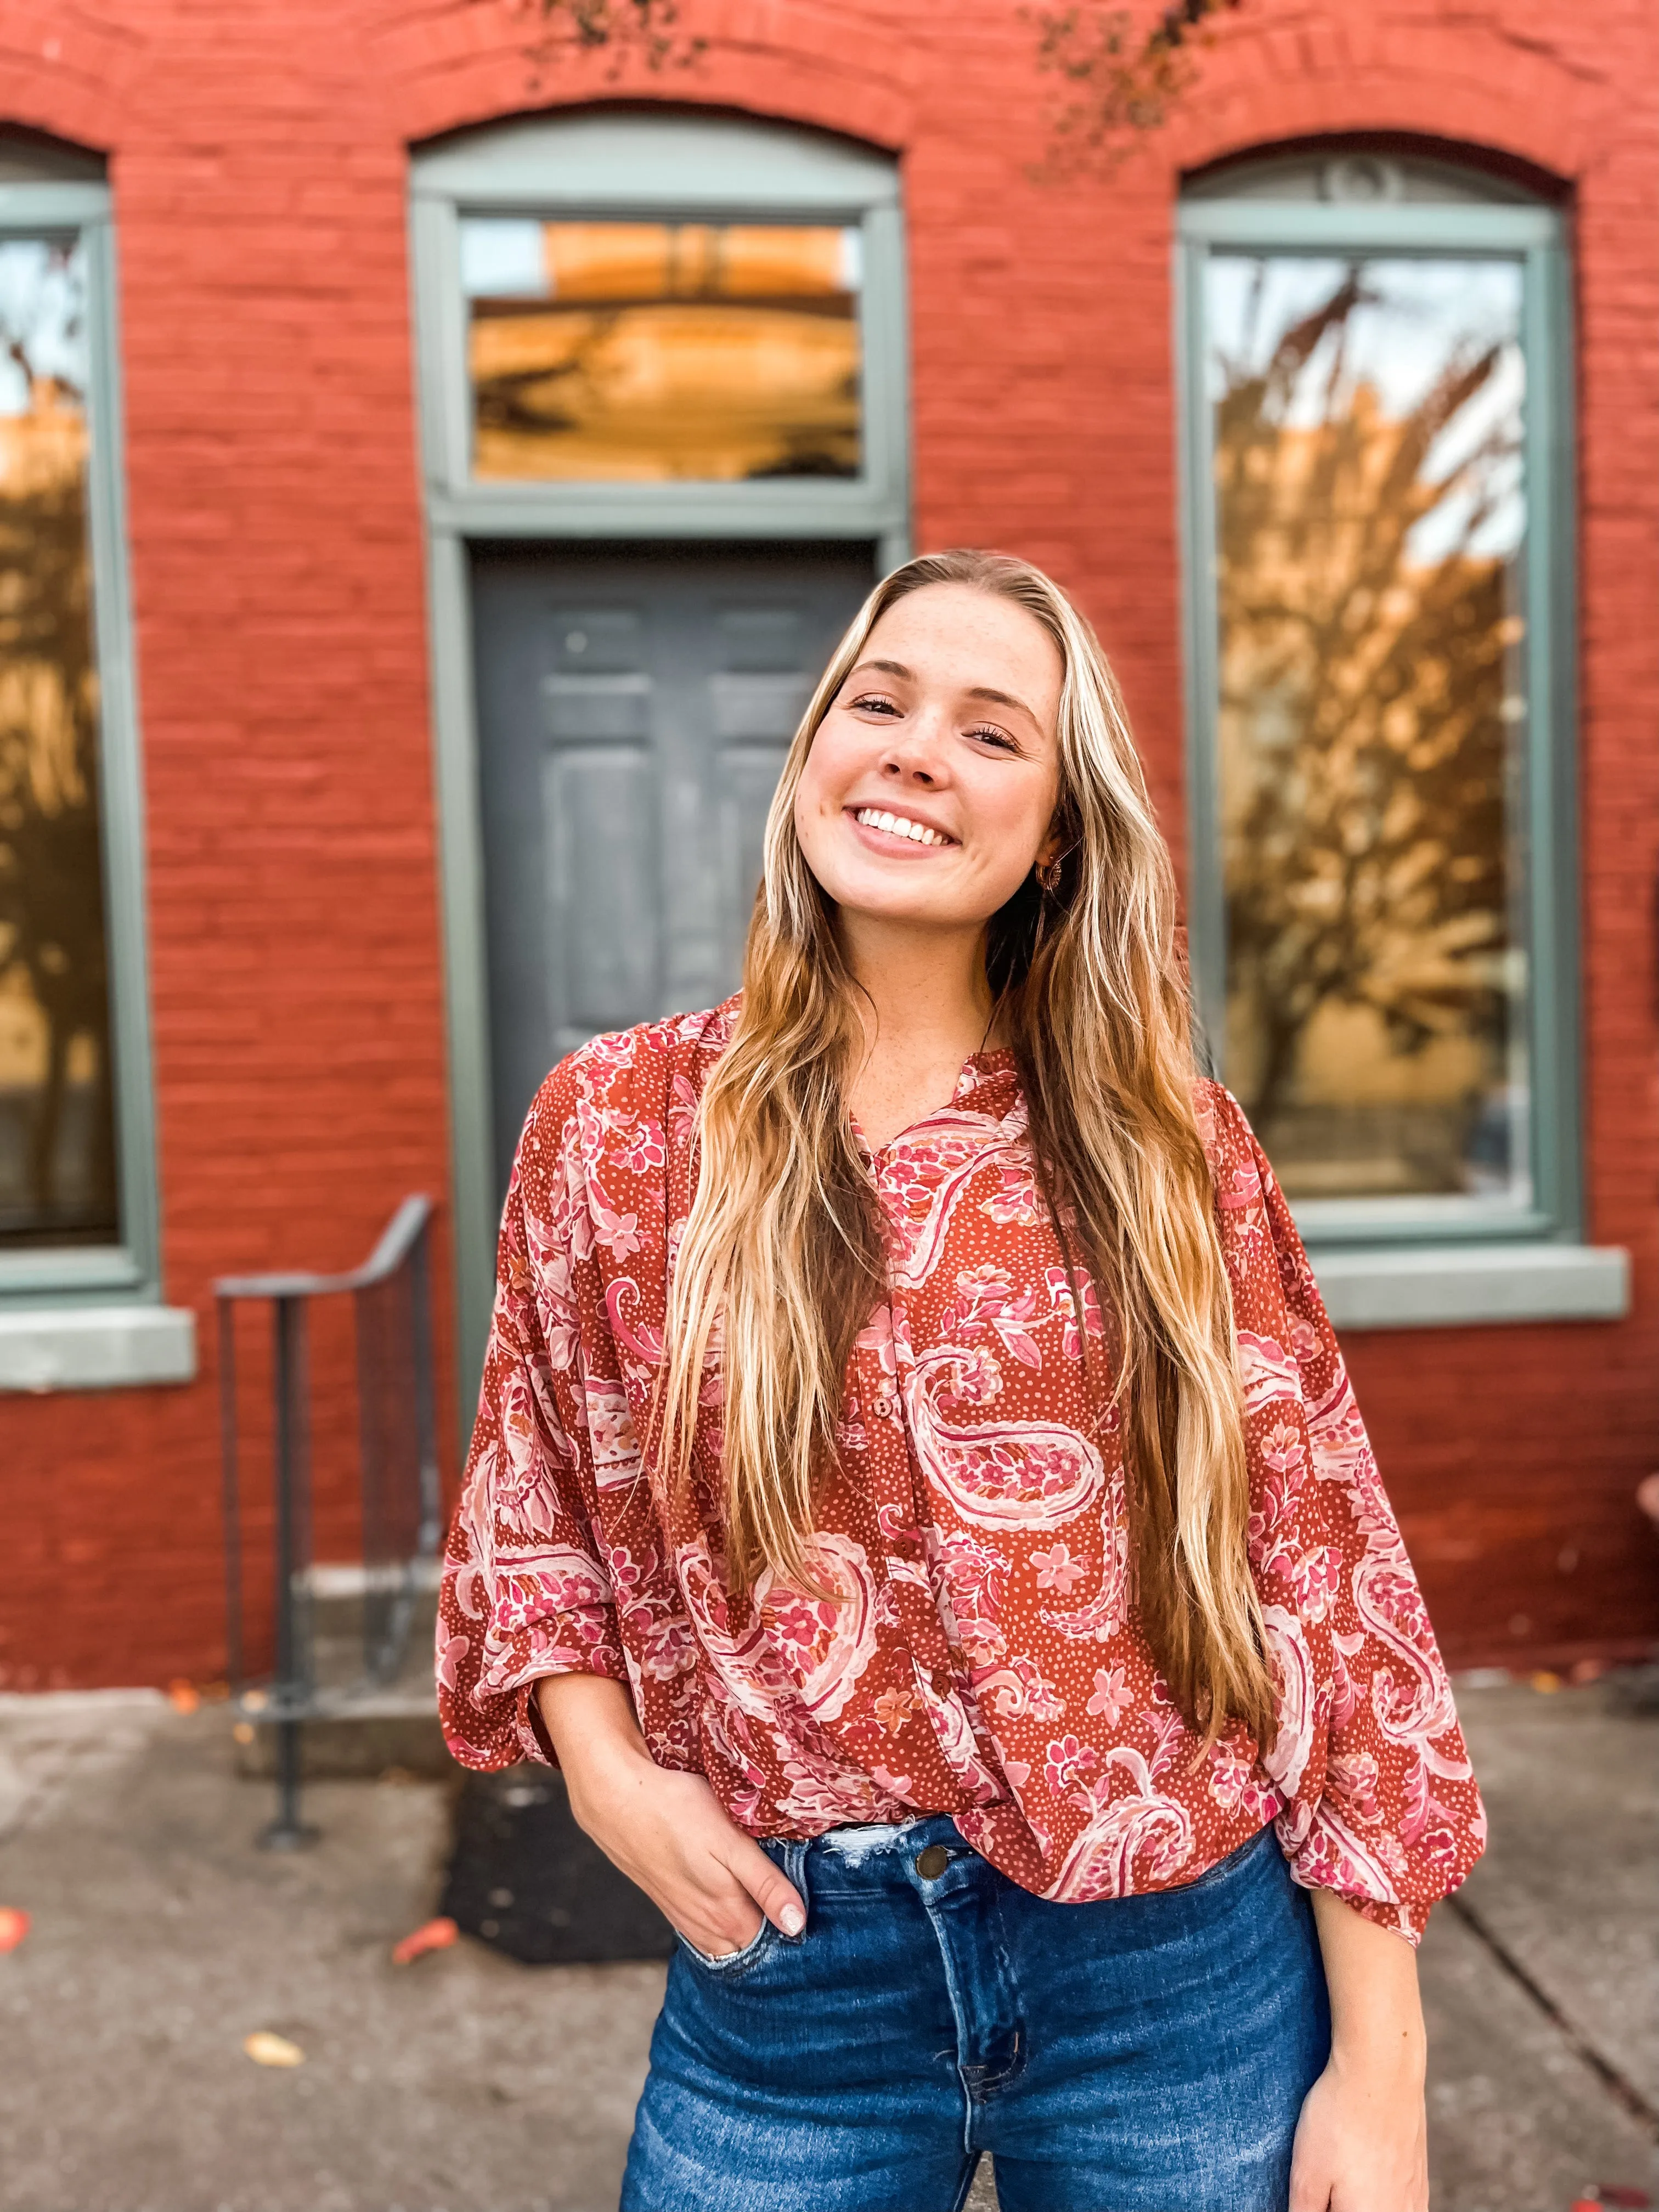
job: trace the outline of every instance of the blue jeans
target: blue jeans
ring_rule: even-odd
[[[1004,2212],[1284,2212],[1298,2109],[1329,2054],[1328,1995],[1308,1897],[1293,1885],[1270,1828],[1185,1887],[1126,1899],[1060,1904],[1031,1896],[969,1850],[948,1816],[765,1846],[808,1902],[807,1929],[793,1942],[767,1924],[745,1950],[712,1962],[682,1942],[672,1965],[627,2165],[622,2212],[957,2212],[981,2154],[990,2152]]]

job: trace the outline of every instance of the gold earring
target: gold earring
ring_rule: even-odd
[[[1035,872],[1040,886],[1043,891],[1052,894],[1058,889],[1061,870],[1061,862],[1059,856],[1054,856],[1050,860],[1037,866]]]

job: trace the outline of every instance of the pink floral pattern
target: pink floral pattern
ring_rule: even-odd
[[[858,1339],[848,1378],[840,1471],[821,1500],[817,1563],[835,1603],[769,1573],[743,1601],[720,1571],[718,1376],[706,1389],[690,1498],[669,1505],[653,1486],[639,1445],[661,1358],[668,1273],[691,1199],[697,1093],[729,1035],[731,1006],[596,1040],[561,1064],[541,1090],[526,1127],[504,1210],[495,1320],[467,1475],[449,1540],[438,1640],[441,1711],[456,1757],[484,1769],[549,1755],[528,1703],[538,1676],[582,1669],[626,1683],[658,1763],[703,1772],[735,1820],[755,1835],[793,1835],[945,1811],[977,1850],[1025,1887],[1058,1900],[1121,1896],[1190,1881],[1273,1820],[1297,1880],[1331,1889],[1411,1940],[1480,1855],[1485,1821],[1438,1653],[1317,1289],[1285,1201],[1236,1102],[1207,1083],[1197,1097],[1235,1304],[1253,1498],[1248,1538],[1278,1691],[1279,1738],[1267,1754],[1238,1726],[1206,1751],[1180,1717],[1142,1637],[1133,1602],[1119,1422],[1109,1401],[1113,1317],[1086,1275],[1073,1284],[1036,1192],[1018,1083],[1008,1054],[981,1054],[965,1066],[951,1101],[869,1159],[888,1231],[889,1293]]]

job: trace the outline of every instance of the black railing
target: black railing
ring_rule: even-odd
[[[302,1724],[346,1713],[398,1672],[422,1585],[421,1564],[435,1559],[441,1534],[430,1298],[430,1200],[416,1194],[404,1200],[364,1266],[339,1277],[283,1273],[220,1279],[214,1286],[217,1299],[228,1667],[234,1692],[248,1691],[243,1618],[243,1546],[238,1429],[235,1308],[242,1301],[270,1304],[275,1602],[273,1665],[268,1680],[241,1698],[246,1717],[274,1729],[278,1814],[259,1838],[267,1848],[293,1849],[313,1838],[299,1817]],[[362,1667],[340,1686],[319,1682],[313,1629],[307,1321],[312,1299],[345,1295],[353,1300],[356,1340],[362,1559]]]

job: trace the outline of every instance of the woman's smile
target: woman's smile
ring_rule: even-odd
[[[908,858],[923,852],[955,848],[960,842],[914,815],[868,805],[846,808],[842,811],[869,849]]]

